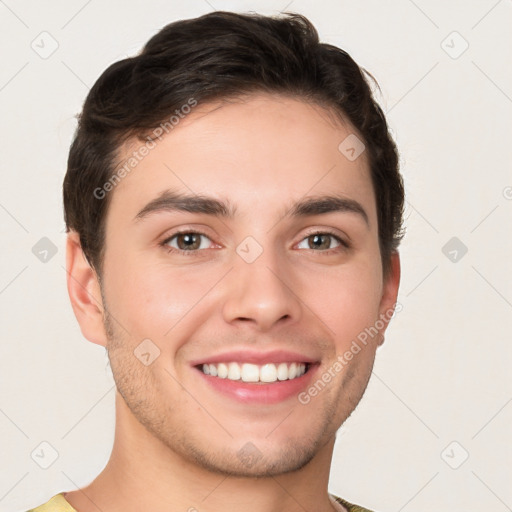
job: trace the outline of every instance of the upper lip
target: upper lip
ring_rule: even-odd
[[[211,364],[231,362],[259,364],[291,362],[308,363],[313,363],[318,360],[306,355],[291,351],[283,350],[276,350],[264,352],[245,349],[220,353],[213,356],[202,358],[191,362],[192,367],[202,364]]]

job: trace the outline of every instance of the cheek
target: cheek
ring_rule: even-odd
[[[316,297],[317,304],[314,309],[319,312],[324,323],[328,326],[333,337],[336,341],[336,351],[341,352],[367,328],[374,324],[378,316],[381,290],[379,276],[370,266],[360,266],[349,269],[340,267],[339,271],[330,274],[316,282],[316,286],[310,286],[309,297]]]
[[[126,322],[128,330],[132,332],[133,336],[161,340],[168,334],[186,318],[193,317],[195,307],[200,305],[201,300],[219,278],[212,270],[206,273],[193,265],[181,268],[171,267],[160,263],[150,264],[134,259],[125,261],[109,274],[110,293],[116,306],[116,313]]]

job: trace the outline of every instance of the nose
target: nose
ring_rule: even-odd
[[[286,261],[278,260],[271,250],[265,250],[253,263],[248,263],[237,255],[233,269],[228,275],[228,280],[223,311],[225,321],[231,324],[252,324],[254,328],[262,332],[268,331],[278,324],[293,323],[299,321],[302,310],[301,301],[295,289],[298,285],[293,280],[293,273],[286,266]]]

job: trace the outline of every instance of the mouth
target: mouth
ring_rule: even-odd
[[[231,381],[240,381],[246,383],[270,383],[288,381],[296,379],[307,373],[311,366],[311,363],[295,362],[268,363],[261,365],[250,363],[242,363],[234,362],[206,363],[195,366],[205,375],[222,379],[227,379]]]
[[[250,404],[275,404],[289,400],[297,399],[298,395],[309,386],[320,366],[320,360],[287,351],[276,351],[264,353],[244,350],[216,355],[207,359],[191,362],[191,366],[206,386],[206,392],[210,394],[212,390],[219,396],[224,396],[239,403]]]

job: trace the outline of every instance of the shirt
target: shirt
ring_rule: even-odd
[[[62,492],[51,498],[48,502],[33,509],[28,510],[27,512],[77,512],[67,501],[64,497]],[[350,512],[372,512],[372,511],[357,505],[352,504],[336,496],[331,495],[335,501],[341,504]]]

